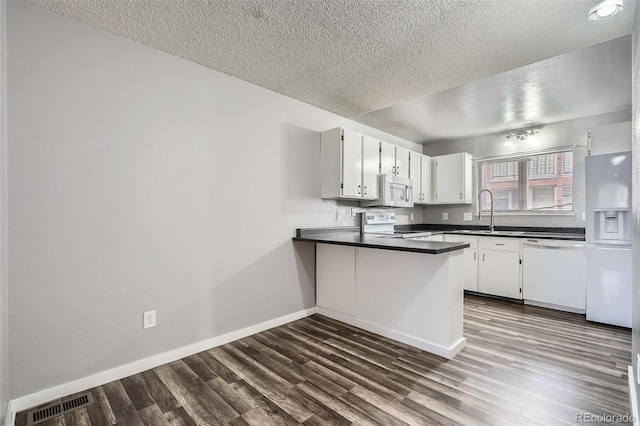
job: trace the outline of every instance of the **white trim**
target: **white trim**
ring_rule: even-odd
[[[636,391],[635,381],[633,367],[631,364],[628,368],[628,375],[629,393],[631,410],[631,414],[634,418],[633,422],[634,426],[640,426],[640,414],[638,410],[638,401]]]
[[[327,309],[318,307],[317,313],[379,335],[407,344],[448,359],[454,358],[464,347],[466,343],[466,339],[462,337],[457,341],[448,347],[432,342],[414,337],[355,317]]]
[[[476,163],[481,162],[486,162],[494,160],[509,159],[513,158],[524,157],[532,155],[537,155],[558,153],[572,151],[579,147],[587,148],[585,145],[580,145],[573,144],[569,145],[552,147],[542,149],[526,151],[516,151],[507,153],[497,154],[489,156],[483,157],[478,157],[473,159]]]
[[[17,412],[18,411],[13,408],[13,404],[10,400],[7,404],[6,414],[5,421],[5,426],[14,426],[15,422],[15,416]]]
[[[523,304],[534,306],[550,309],[584,315],[586,313],[586,309],[585,309],[553,304],[549,303],[530,300],[525,299]]]
[[[241,329],[162,353],[108,370],[71,382],[66,383],[14,399],[9,401],[8,408],[6,426],[13,426],[11,415],[15,417],[15,413],[34,407],[65,396],[89,389],[145,371],[170,362],[246,337],[317,313],[317,308],[313,307],[296,312]]]

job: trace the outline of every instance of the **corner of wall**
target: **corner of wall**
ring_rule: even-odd
[[[7,64],[7,27],[6,10],[7,4],[6,0],[0,0],[0,7],[0,423],[4,419],[7,413],[8,389],[8,292],[6,259],[7,239],[6,180],[7,124],[6,120],[7,94],[6,76]]]
[[[638,358],[640,354],[640,300],[640,182],[640,63],[640,8],[636,3],[632,35],[632,146],[633,168],[632,182],[633,238],[633,262],[634,268],[632,276],[632,298],[633,302],[632,311],[632,348],[629,372],[630,402],[632,414],[636,418],[635,425],[639,424],[638,404],[640,400],[638,398],[640,387],[638,382],[639,378],[632,373],[639,371]]]

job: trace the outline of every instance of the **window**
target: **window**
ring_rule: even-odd
[[[489,189],[493,192],[494,212],[550,212],[573,211],[573,151],[559,151],[559,152],[477,161],[478,190]],[[480,211],[489,211],[491,207],[488,194],[483,193],[480,199]]]
[[[518,172],[517,161],[504,161],[491,164],[491,181],[510,180],[518,180]]]
[[[556,168],[558,160],[557,154],[546,154],[544,155],[538,155],[530,157],[530,177],[535,179],[536,178],[540,178],[545,179],[552,176],[556,175]]]

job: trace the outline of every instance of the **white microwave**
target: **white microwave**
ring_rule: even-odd
[[[407,178],[385,174],[381,174],[379,177],[379,198],[376,200],[360,202],[362,207],[371,207],[375,206],[384,207],[413,207],[414,205],[412,194],[412,180]]]

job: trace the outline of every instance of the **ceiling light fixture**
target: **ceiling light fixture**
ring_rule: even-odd
[[[534,136],[536,134],[540,131],[532,129],[528,130],[522,130],[516,133],[512,132],[504,136],[508,140],[506,140],[503,146],[513,146],[512,137],[520,141],[524,141],[531,137],[531,142],[533,142]]]
[[[595,21],[605,19],[616,15],[623,10],[623,0],[597,0],[593,5],[590,10],[588,16],[588,20]]]

